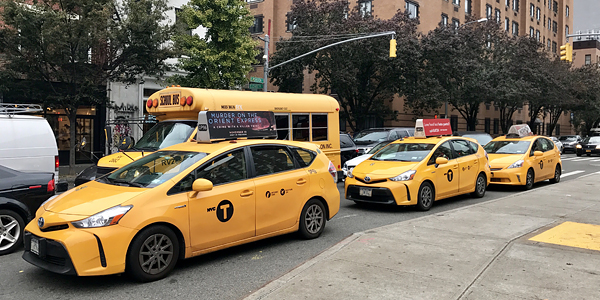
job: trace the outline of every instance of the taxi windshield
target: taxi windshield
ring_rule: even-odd
[[[530,143],[529,141],[492,141],[486,144],[484,148],[487,153],[494,154],[522,154],[526,153],[529,147]]]
[[[395,144],[390,144],[383,148],[378,152],[370,158],[370,160],[389,161],[394,161],[417,162],[422,160],[426,158],[430,152],[435,146],[435,144],[423,143],[397,143]]]
[[[388,131],[379,131],[369,130],[365,130],[360,132],[359,132],[355,138],[354,137],[354,142],[357,144],[367,144],[384,141],[387,139],[388,135]]]
[[[144,134],[131,150],[145,150],[154,151],[187,141],[195,128],[196,122],[192,121],[176,122],[161,122],[152,127],[149,131]]]
[[[208,153],[183,151],[158,151],[131,163],[115,171],[109,175],[98,178],[96,181],[114,185],[129,186],[147,188],[151,188],[159,185],[177,175],[192,165],[208,155]]]
[[[373,154],[377,152],[382,148],[391,142],[392,141],[385,141],[387,142],[382,142],[376,145],[367,152],[367,154]]]

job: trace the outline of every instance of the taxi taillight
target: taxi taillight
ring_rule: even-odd
[[[334,182],[337,182],[337,177],[338,177],[336,168],[335,167],[334,165],[330,160],[328,170],[329,172],[332,176],[334,180]]]
[[[190,106],[193,104],[193,98],[192,96],[188,96],[186,100],[187,105]]]

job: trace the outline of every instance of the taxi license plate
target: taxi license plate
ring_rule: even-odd
[[[35,238],[32,237],[31,242],[31,246],[30,248],[32,253],[39,255],[39,241]]]
[[[586,152],[591,152],[591,150],[586,150]]]
[[[371,197],[372,195],[372,189],[366,188],[360,188],[359,193],[360,197],[361,196]]]

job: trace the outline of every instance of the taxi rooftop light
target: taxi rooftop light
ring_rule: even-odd
[[[520,124],[516,125],[513,125],[510,127],[508,132],[506,136],[508,138],[520,138],[528,136],[532,136],[533,134],[530,128],[527,124]]]
[[[451,125],[449,119],[417,119],[415,123],[415,129],[414,138],[425,138],[433,136],[452,135],[452,130]]]

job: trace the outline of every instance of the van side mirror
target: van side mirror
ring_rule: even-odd
[[[213,184],[212,182],[208,180],[203,178],[199,178],[194,181],[192,186],[192,190],[196,192],[207,191],[209,191],[213,189]]]
[[[448,163],[448,159],[443,157],[439,157],[435,159],[437,160],[435,161],[437,165],[447,164]]]
[[[539,157],[539,156],[543,156],[543,152],[541,151],[534,151],[534,156]]]

